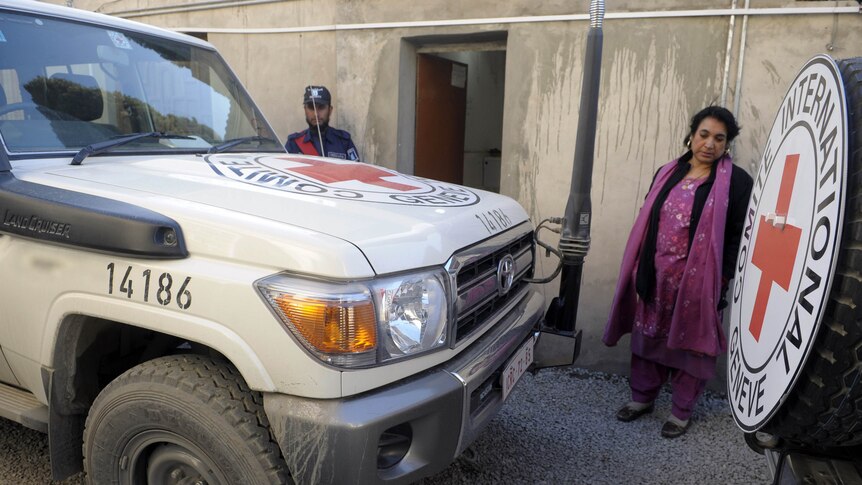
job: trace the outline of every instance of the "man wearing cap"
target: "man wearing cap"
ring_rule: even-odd
[[[333,110],[331,102],[331,95],[328,89],[322,86],[308,86],[305,90],[303,102],[308,129],[294,133],[289,136],[285,147],[289,153],[331,157],[349,160],[360,161],[358,152],[348,132],[330,127],[328,123]]]

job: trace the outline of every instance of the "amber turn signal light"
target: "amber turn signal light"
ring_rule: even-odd
[[[370,301],[347,302],[343,301],[330,301],[283,293],[274,299],[279,308],[298,333],[313,347],[322,353],[333,354],[357,353],[373,350],[377,344],[375,309]]]

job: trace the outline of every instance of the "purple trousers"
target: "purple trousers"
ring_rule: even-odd
[[[663,384],[670,378],[672,390],[672,414],[677,418],[684,421],[689,419],[700,396],[705,389],[707,381],[693,376],[681,370],[665,366],[650,360],[631,354],[631,375],[630,384],[633,401],[643,403],[653,402],[657,397]]]

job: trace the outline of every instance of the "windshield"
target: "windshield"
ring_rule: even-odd
[[[76,152],[86,146],[134,133],[160,132],[178,136],[142,138],[118,147],[111,152],[205,152],[212,147],[238,140],[227,151],[284,151],[277,138],[218,54],[212,50],[148,35],[45,17],[0,10],[0,137],[10,158],[20,158],[23,153],[56,156],[58,152]]]

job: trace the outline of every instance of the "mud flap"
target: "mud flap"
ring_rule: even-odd
[[[582,339],[582,330],[574,332],[561,331],[546,327],[542,327],[539,332],[539,336],[534,349],[534,362],[531,368],[533,371],[543,368],[551,367],[568,366],[572,365],[579,355]]]

